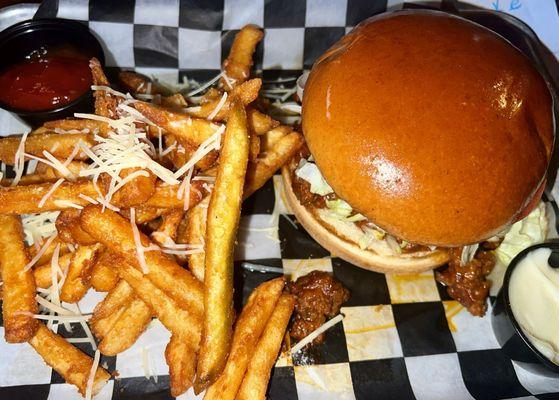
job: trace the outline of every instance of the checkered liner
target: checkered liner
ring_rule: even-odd
[[[273,372],[268,395],[272,399],[454,399],[559,398],[559,381],[530,374],[511,362],[501,351],[490,326],[490,317],[474,318],[458,305],[434,279],[433,272],[390,276],[362,270],[332,255],[313,240],[294,220],[283,201],[283,188],[280,176],[276,177],[244,203],[236,259],[236,303],[244,302],[254,286],[277,275],[247,271],[246,262],[283,268],[285,274],[301,275],[316,269],[330,272],[351,290],[351,298],[342,309],[345,319],[328,332],[326,342],[303,356],[281,358]],[[361,20],[390,8],[402,8],[398,1],[348,0],[257,1],[247,0],[144,0],[96,1],[89,4],[75,0],[45,1],[38,15],[84,20],[104,43],[108,65],[135,69],[144,73],[180,80],[183,76],[203,80],[216,75],[238,29],[250,22],[265,28],[265,37],[256,54],[256,69],[262,69],[264,79],[298,75],[312,64],[313,60]],[[170,399],[168,370],[162,355],[170,334],[155,320],[133,347],[115,357],[101,357],[101,364],[119,374],[98,395],[97,399]],[[0,338],[0,399],[79,399],[77,391],[41,360],[27,344],[8,345]],[[104,294],[92,291],[80,302],[81,312],[90,312]],[[57,332],[68,338],[82,338],[86,335],[78,324],[68,333],[61,324]],[[89,344],[76,344],[87,353],[92,354]],[[180,399],[195,398],[191,391]],[[556,209],[556,204],[549,202],[549,210]]]

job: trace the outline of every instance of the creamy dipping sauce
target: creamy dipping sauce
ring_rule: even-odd
[[[541,248],[529,253],[516,267],[511,277],[509,285],[509,299],[514,316],[525,334],[533,345],[552,362],[559,365],[559,269],[554,269],[549,266],[548,259],[551,253],[551,249]]]

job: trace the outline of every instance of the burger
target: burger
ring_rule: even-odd
[[[480,275],[487,275],[491,262],[483,258],[484,250],[494,250],[513,223],[523,218],[540,201],[554,141],[553,101],[547,84],[528,58],[503,38],[490,30],[462,18],[435,11],[402,11],[369,18],[357,26],[316,61],[305,84],[302,102],[302,125],[306,146],[282,171],[289,205],[300,222],[314,239],[333,254],[363,268],[386,273],[408,273],[429,270],[447,263],[457,268],[475,265]]]

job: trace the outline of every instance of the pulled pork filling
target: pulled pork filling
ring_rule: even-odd
[[[450,259],[447,267],[439,270],[435,273],[436,280],[446,286],[448,295],[456,300],[466,308],[473,316],[484,316],[487,308],[487,301],[491,284],[486,278],[491,272],[495,265],[495,256],[492,251],[481,248],[475,253],[474,258],[464,264],[462,261],[462,256],[463,248],[451,248],[449,252]]]
[[[475,245],[447,249],[449,253],[449,264],[438,269],[435,274],[436,280],[447,287],[448,294],[460,303],[473,315],[483,316],[488,308],[486,302],[492,282],[487,279],[497,262],[506,267],[512,258],[527,246],[546,240],[547,230],[547,221],[545,204],[542,202],[524,219],[515,223],[503,237],[496,237]],[[314,207],[318,209],[328,209],[332,215],[346,223],[351,222],[364,233],[365,243],[358,243],[361,248],[367,248],[374,241],[388,245],[393,255],[435,250],[435,247],[410,243],[388,234],[351,208],[349,204],[337,197],[333,190],[324,179],[314,163],[307,147],[303,146],[299,153],[292,161],[296,167],[292,169],[291,175],[294,192],[302,205]]]
[[[296,301],[293,321],[290,331],[290,336],[297,341],[301,340],[339,313],[342,304],[349,300],[350,294],[348,290],[343,285],[327,272],[314,270],[310,273],[299,278],[293,282],[289,282],[287,286],[287,291],[295,296]],[[321,344],[324,340],[324,332],[314,340],[312,344]]]

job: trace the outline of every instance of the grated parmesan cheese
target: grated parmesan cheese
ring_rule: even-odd
[[[214,109],[207,117],[208,120],[213,120],[219,112],[223,107],[226,101],[228,96],[227,92],[224,92],[220,100]]]
[[[65,179],[61,178],[54,183],[51,188],[41,199],[38,205],[39,208],[42,208],[48,199],[56,190],[63,182],[64,180]]]
[[[339,314],[322,325],[300,341],[294,346],[292,347],[290,352],[292,355],[295,354],[305,347],[306,345],[310,343],[320,335],[335,325],[343,320],[344,316],[341,314]]]
[[[95,353],[92,365],[88,379],[85,394],[85,399],[87,400],[91,400],[92,396],[94,380],[99,363],[100,359],[100,354],[99,350],[96,350]]]

